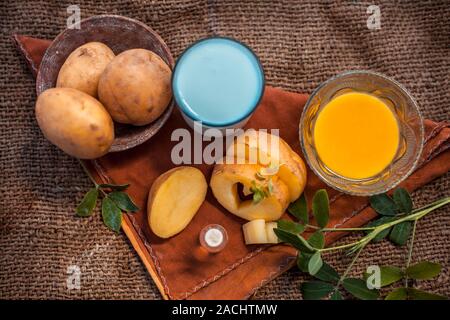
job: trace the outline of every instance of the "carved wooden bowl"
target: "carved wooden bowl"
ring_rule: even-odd
[[[173,69],[174,61],[169,49],[163,40],[154,30],[137,20],[115,15],[100,15],[91,17],[80,22],[80,29],[66,29],[56,37],[45,53],[38,72],[36,84],[36,91],[38,95],[47,89],[55,87],[58,74],[61,67],[71,52],[87,42],[96,41],[106,44],[116,55],[125,50],[136,48],[142,48],[150,50],[157,54]],[[142,126],[137,126],[115,123],[115,139],[109,152],[116,152],[129,149],[143,143],[156,134],[168,119],[174,107],[173,98],[166,109],[160,117],[148,125]]]

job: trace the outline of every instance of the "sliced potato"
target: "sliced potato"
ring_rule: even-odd
[[[279,242],[278,238],[274,232],[273,229],[277,227],[277,222],[267,222],[263,219],[258,219],[250,221],[242,226],[243,230],[244,238],[246,245],[255,244],[275,244]]]
[[[242,226],[243,230],[244,238],[245,242],[247,245],[252,244],[264,244],[268,242],[266,230],[266,223],[264,219],[257,219],[251,221],[247,223]]]
[[[271,221],[279,219],[286,209],[289,203],[289,191],[285,184],[276,176],[272,177],[272,191],[269,196],[263,198],[260,202],[256,203],[251,200],[241,200],[238,193],[238,183],[242,184],[247,192],[252,187],[252,183],[256,183],[262,188],[267,188],[267,181],[256,181],[255,174],[262,167],[258,165],[242,164],[217,164],[213,171],[210,184],[213,193],[219,203],[232,213],[244,219],[250,220],[263,219],[267,221]]]
[[[267,239],[267,243],[278,243],[280,242],[278,238],[273,229],[276,228],[277,228],[277,222],[267,222],[266,225],[266,231]]]
[[[151,230],[158,236],[162,238],[168,238],[177,234],[183,230],[190,222],[206,198],[207,184],[204,175],[200,170],[193,167],[181,166],[170,170],[158,177],[153,184],[149,193],[147,208],[148,212],[148,220]]]

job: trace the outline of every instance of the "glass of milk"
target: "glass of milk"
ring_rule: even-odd
[[[200,127],[206,136],[205,129],[212,128],[218,129],[222,134],[227,134],[226,129],[243,127],[258,105],[263,95],[265,82],[263,68],[256,54],[247,46],[233,39],[222,37],[211,37],[197,41],[187,48],[177,60],[172,76],[172,90],[177,105],[187,123],[193,128],[195,121],[203,123]]]

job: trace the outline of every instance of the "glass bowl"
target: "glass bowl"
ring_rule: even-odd
[[[424,138],[423,120],[416,102],[403,86],[397,82],[381,74],[368,71],[350,71],[338,75],[324,82],[312,93],[303,110],[299,127],[300,141],[303,153],[308,164],[315,174],[319,177],[328,185],[333,188],[349,194],[365,196],[383,193],[395,187],[413,172],[421,155]],[[379,98],[389,107],[396,117],[400,132],[400,140],[398,149],[393,161],[381,172],[372,177],[361,179],[352,179],[341,176],[330,170],[320,159],[315,149],[313,132],[317,116],[324,106],[335,97],[348,92],[361,92],[370,94]]]

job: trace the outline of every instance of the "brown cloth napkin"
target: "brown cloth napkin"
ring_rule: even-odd
[[[263,246],[244,246],[241,226],[245,221],[234,216],[219,205],[209,189],[206,200],[192,221],[183,232],[167,240],[160,239],[150,232],[147,222],[146,205],[147,195],[152,183],[160,174],[173,167],[169,154],[176,142],[171,142],[171,133],[178,128],[188,128],[177,109],[163,128],[147,142],[131,150],[118,153],[111,153],[99,159],[85,162],[98,182],[130,183],[129,192],[142,211],[124,217],[123,229],[161,291],[165,299],[241,299],[250,297],[258,288],[292,266],[295,261],[296,251],[290,247],[285,245]],[[301,155],[298,136],[298,126],[301,112],[308,95],[292,93],[267,86],[265,93],[260,105],[248,123],[247,128],[263,129],[279,128],[281,137],[289,143],[295,151]],[[418,169],[401,185],[412,191],[450,170],[450,155],[449,148],[450,129],[446,123],[437,123],[425,120],[426,141]],[[315,176],[312,172],[308,170],[308,180],[305,192],[309,202],[316,189],[326,188],[330,196],[331,210],[331,218],[328,227],[357,227],[363,225],[375,217],[376,213],[369,207],[367,198],[346,195],[328,187]],[[225,227],[229,235],[229,243],[221,253],[208,255],[199,246],[198,237],[200,229],[209,223],[218,223]],[[43,54],[50,43],[49,41],[16,35],[15,40],[19,49],[23,53],[32,72],[35,76]],[[327,233],[326,238],[328,245],[345,234],[342,233]],[[194,165],[204,172],[208,181],[213,166],[209,165]]]

